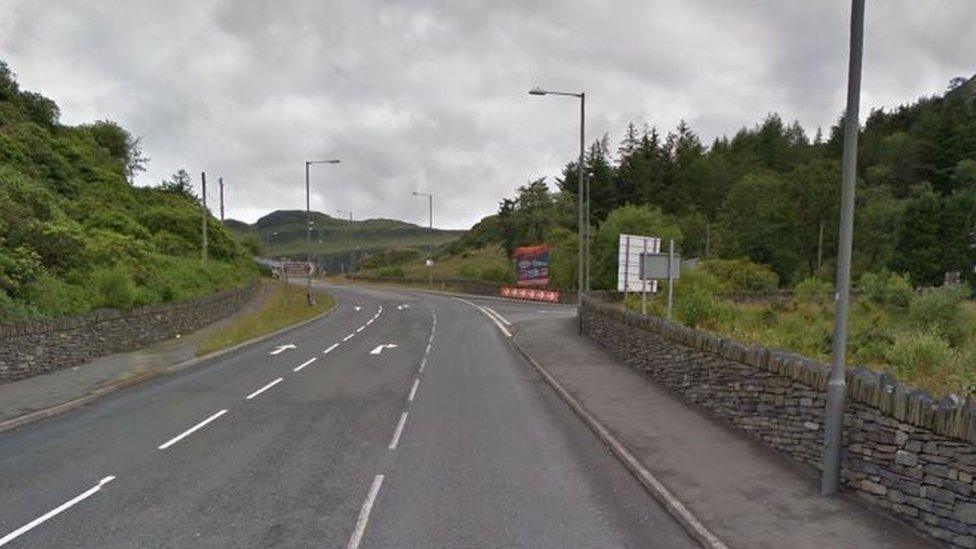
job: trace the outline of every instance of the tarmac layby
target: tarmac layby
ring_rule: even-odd
[[[572,307],[530,303],[506,303],[503,317],[486,301],[480,306],[449,296],[343,286],[329,288],[341,305],[331,316],[175,374],[119,391],[82,408],[0,434],[0,547],[250,547],[283,546],[368,547],[693,547],[697,545],[506,340],[513,322],[550,315],[575,315]]]

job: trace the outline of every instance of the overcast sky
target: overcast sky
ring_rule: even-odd
[[[615,148],[629,120],[669,129],[685,118],[705,141],[755,123],[773,110],[813,131],[831,125],[843,111],[850,0],[542,0],[441,1],[203,0],[132,1],[0,0],[0,55],[17,74],[22,87],[43,93],[60,104],[64,124],[113,119],[140,137],[151,162],[137,184],[155,184],[182,166],[199,182],[199,172],[225,179],[228,216],[251,222],[272,210],[304,208],[303,161],[338,156],[342,165],[313,167],[313,208],[333,214],[337,208],[354,210],[356,218],[388,217],[426,223],[426,202],[410,194],[415,188],[435,192],[435,226],[464,228],[497,209],[498,201],[532,178],[556,175],[576,151],[578,105],[570,98],[527,96],[531,87],[587,91],[587,140],[609,133]],[[885,0],[868,2],[863,109],[895,105],[944,90],[950,78],[976,73],[976,0]]]

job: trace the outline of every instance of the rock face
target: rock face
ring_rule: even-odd
[[[643,317],[585,296],[580,314],[584,332],[620,360],[642,372],[680,396],[704,408],[767,445],[808,466],[820,469],[828,367],[799,355],[740,343],[653,317]],[[976,403],[952,398],[937,400],[925,393],[899,383],[889,377],[862,368],[848,372],[842,477],[846,488],[933,538],[958,547],[976,547]]]
[[[182,302],[152,306],[127,311],[103,310],[76,317],[48,320],[31,321],[0,325],[0,384],[78,365],[108,354],[133,350],[146,345],[191,332],[233,314],[256,294],[260,284],[252,285]]]

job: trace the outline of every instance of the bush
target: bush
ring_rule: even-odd
[[[93,305],[97,308],[131,309],[136,297],[136,289],[128,272],[120,267],[101,269],[92,273],[90,280],[92,286],[96,293]]]
[[[82,314],[91,308],[91,301],[90,291],[80,284],[71,284],[45,273],[27,288],[26,295],[27,301],[33,305],[39,315],[47,317],[75,315]]]
[[[381,266],[375,270],[375,276],[383,278],[405,278],[405,274],[403,268],[397,265]]]
[[[897,274],[883,270],[876,273],[868,272],[862,275],[857,287],[865,298],[876,303],[894,305],[903,307],[908,306],[914,294],[911,286],[907,279]]]
[[[683,324],[690,327],[714,328],[722,319],[727,312],[726,307],[715,295],[723,286],[714,276],[704,271],[696,270],[683,273],[681,279],[675,282],[674,301],[674,314],[676,319]],[[666,284],[662,284],[662,292],[666,290]]]
[[[886,358],[897,376],[902,380],[912,378],[929,377],[941,370],[951,370],[958,367],[960,360],[960,355],[938,331],[931,329],[930,330],[900,334],[886,353]]]
[[[717,278],[723,286],[723,291],[730,292],[772,292],[777,290],[779,281],[778,275],[765,265],[755,263],[745,259],[713,259],[702,262],[702,269]]]
[[[830,296],[834,292],[833,284],[825,280],[814,277],[809,277],[800,281],[794,288],[794,293],[797,298],[805,300],[822,299]]]
[[[458,276],[461,278],[471,279],[475,279],[479,278],[480,273],[478,269],[472,265],[466,263],[459,266],[458,271]]]
[[[481,272],[481,279],[494,282],[503,283],[514,283],[515,276],[511,269],[500,266],[489,266],[483,268]]]
[[[931,289],[913,296],[909,305],[908,317],[910,325],[917,330],[933,330],[951,343],[959,345],[964,337],[963,322],[960,305],[967,296],[969,292],[964,288],[943,287],[945,288]]]

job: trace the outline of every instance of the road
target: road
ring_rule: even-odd
[[[185,371],[119,392],[75,411],[0,435],[0,546],[15,547],[695,547],[677,523],[639,485],[506,341],[506,331],[517,330],[519,321],[545,315],[573,315],[574,309],[563,306],[454,298],[416,292],[343,286],[329,288],[341,304],[331,315],[283,335]],[[494,319],[478,305],[498,312]]]

